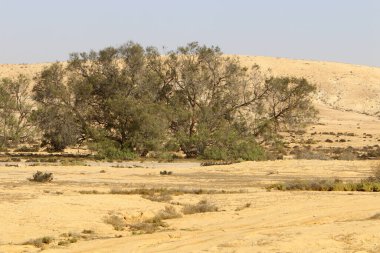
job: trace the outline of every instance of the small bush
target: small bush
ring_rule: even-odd
[[[165,206],[165,209],[164,209],[160,211],[156,214],[155,218],[162,220],[173,219],[182,217],[182,215],[178,212],[177,211],[173,206]]]
[[[127,149],[123,149],[117,144],[113,142],[109,141],[100,141],[102,142],[92,143],[89,146],[90,149],[96,151],[97,153],[97,159],[117,160],[132,160],[137,158],[137,154]]]
[[[183,209],[183,213],[186,214],[204,213],[207,212],[214,212],[218,211],[218,206],[217,208],[214,204],[210,203],[206,200],[202,200],[197,203],[198,204],[190,205],[185,205]]]
[[[158,194],[144,195],[142,195],[142,197],[151,201],[158,202],[167,202],[171,200],[172,200],[172,196],[168,194],[160,194],[162,193]]]
[[[104,220],[105,223],[112,225],[115,230],[120,231],[124,230],[125,226],[126,228],[126,223],[124,219],[122,217],[115,215],[111,215],[104,218]]]
[[[182,217],[182,215],[178,212],[177,212],[175,208],[171,206],[166,206],[163,210],[159,211],[156,215],[151,218],[150,218],[130,224],[126,225],[134,232],[147,233],[153,233],[162,228],[164,228],[168,226],[167,224],[162,221],[164,220],[178,218]]]
[[[172,171],[168,171],[164,170],[165,171],[160,171],[160,175],[171,175],[174,173]]]
[[[45,183],[47,182],[51,182],[53,179],[53,173],[52,173],[37,171],[37,172],[33,174],[33,177],[28,179],[29,181]]]
[[[251,203],[247,203],[242,206],[236,208],[235,211],[240,211],[245,209],[251,207]]]
[[[42,248],[47,245],[53,242],[54,240],[54,238],[52,237],[47,236],[39,238],[30,240],[24,243],[24,245],[33,245],[38,248]]]
[[[143,233],[150,234],[155,232],[163,227],[167,227],[167,224],[165,223],[160,219],[156,217],[153,217],[153,218],[127,225],[133,232],[137,232]]]

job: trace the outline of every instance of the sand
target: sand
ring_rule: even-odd
[[[380,239],[379,220],[368,218],[380,212],[379,193],[345,192],[294,192],[266,191],[264,186],[275,182],[303,178],[307,179],[320,178],[338,178],[350,181],[357,181],[370,175],[372,167],[377,161],[329,161],[283,160],[264,162],[246,162],[238,164],[206,167],[178,168],[173,164],[167,166],[174,174],[170,176],[160,176],[160,168],[128,168],[64,166],[36,167],[0,167],[0,225],[0,252],[37,252],[41,250],[31,245],[22,245],[25,241],[45,236],[55,237],[55,241],[43,252],[380,252]],[[219,206],[220,212],[186,215],[181,218],[168,220],[169,227],[152,234],[135,235],[127,229],[123,231],[115,231],[112,226],[104,222],[104,217],[110,214],[117,214],[125,217],[141,214],[150,215],[164,208],[169,203],[153,202],[138,195],[80,194],[80,190],[96,190],[107,193],[110,189],[129,189],[142,187],[151,188],[171,187],[181,189],[214,189],[238,192],[231,194],[185,195],[173,196],[174,207],[181,211],[180,204],[195,203],[202,199],[206,199]],[[57,246],[57,241],[64,240],[63,233],[80,234],[85,229],[94,231],[93,238],[81,239],[67,246]],[[55,177],[52,183],[40,184],[26,180],[36,169],[52,171]],[[252,205],[237,212],[236,209],[248,203]],[[107,173],[99,173],[102,168]]]

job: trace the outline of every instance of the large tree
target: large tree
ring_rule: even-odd
[[[315,88],[304,79],[279,77],[266,79],[257,65],[250,68],[243,66],[236,57],[226,57],[218,47],[201,46],[195,42],[163,55],[156,49],[152,47],[145,49],[138,44],[130,42],[118,48],[111,47],[95,52],[72,54],[67,66],[57,63],[46,69],[37,77],[34,89],[34,99],[40,104],[36,114],[45,138],[50,145],[60,149],[84,139],[91,142],[103,142],[118,149],[136,152],[143,155],[152,150],[158,150],[170,142],[172,147],[178,146],[188,156],[225,157],[232,153],[234,159],[240,156],[245,159],[255,159],[260,154],[258,142],[268,142],[271,136],[296,125],[300,126],[314,117],[315,113],[310,97]],[[71,128],[61,128],[69,121]],[[61,138],[53,139],[54,135]],[[67,117],[67,122],[61,121]]]

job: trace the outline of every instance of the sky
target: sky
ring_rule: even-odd
[[[189,42],[197,41],[201,44],[219,46],[225,54],[283,57],[295,59],[320,60],[374,66],[380,67],[380,0],[186,0],[20,0],[0,0],[0,63],[29,63],[63,61],[68,59],[70,53],[101,49],[108,46],[119,46],[131,40],[146,46],[165,47],[166,51],[175,49]]]

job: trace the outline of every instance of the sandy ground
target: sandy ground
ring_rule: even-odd
[[[343,192],[293,192],[265,191],[264,186],[271,183],[299,178],[339,178],[344,180],[355,181],[368,176],[375,161],[326,161],[285,160],[268,162],[248,162],[230,165],[205,167],[189,167],[172,164],[167,166],[174,174],[170,176],[162,176],[158,173],[163,167],[154,167],[151,162],[146,168],[80,167],[55,166],[47,167],[0,167],[0,252],[39,252],[40,249],[30,245],[22,245],[25,241],[45,236],[55,237],[55,241],[43,252],[380,252],[380,220],[367,219],[380,211],[379,193]],[[185,195],[173,196],[174,207],[181,211],[181,205],[206,199],[216,204],[221,211],[210,213],[185,215],[181,218],[168,220],[169,227],[153,234],[134,235],[129,231],[115,231],[112,226],[104,222],[104,217],[110,214],[119,214],[124,216],[152,214],[164,208],[169,203],[153,202],[138,195],[80,194],[80,190],[96,190],[105,192],[118,188],[129,189],[166,187],[182,189],[215,189],[239,192],[231,194]],[[56,246],[57,241],[61,240],[63,233],[81,234],[84,229],[95,231],[93,238],[81,239],[67,246]],[[55,177],[53,182],[44,184],[32,183],[25,179],[38,169],[52,171]],[[251,202],[251,207],[238,211],[235,209],[244,205]],[[99,173],[103,168],[107,173]]]

